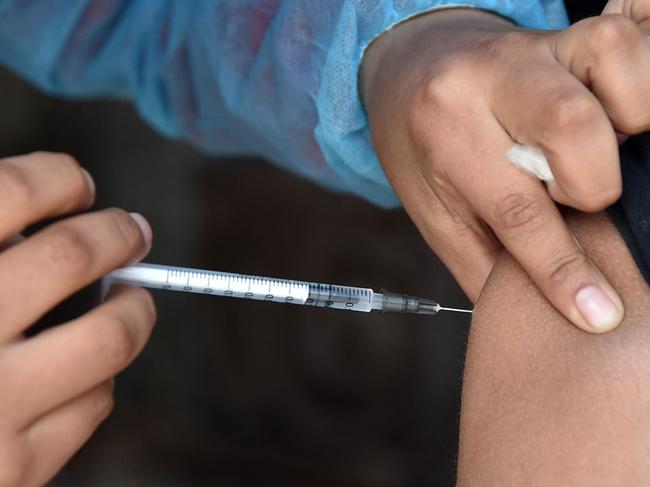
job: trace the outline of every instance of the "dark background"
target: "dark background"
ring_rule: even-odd
[[[460,385],[468,321],[466,315],[441,315],[436,318],[353,313],[159,291],[155,293],[160,319],[150,343],[138,361],[117,379],[115,412],[53,484],[57,486],[391,486],[452,485],[454,481]],[[332,194],[260,161],[213,159],[182,144],[161,138],[141,122],[129,105],[113,102],[68,102],[49,99],[7,73],[0,73],[0,101],[3,115],[0,136],[1,156],[39,150],[65,151],[74,155],[95,177],[98,189],[97,208],[117,206],[146,215],[153,226],[155,241],[149,260],[154,262],[390,289],[433,298],[447,305],[467,306],[465,299],[402,211],[383,211],[350,196]],[[92,298],[87,293],[49,319],[56,322],[79,314]]]
[[[136,363],[118,378],[116,410],[89,443],[51,484],[55,486],[217,486],[221,487],[386,486],[454,485],[460,391],[468,319],[461,315],[441,315],[434,318],[339,312],[155,291],[160,319],[150,343]],[[307,182],[256,160],[215,159],[180,143],[161,138],[143,124],[129,105],[113,102],[68,102],[49,99],[6,72],[0,72],[0,156],[40,150],[64,151],[73,154],[94,175],[98,188],[97,208],[116,206],[145,214],[154,228],[155,244],[147,261],[389,289],[435,298],[447,305],[467,306],[461,291],[422,241],[403,211],[383,211],[350,196],[331,194]],[[92,296],[92,290],[59,309],[49,320],[56,322],[83,312]],[[600,12],[600,2],[569,2],[575,17]]]
[[[600,14],[608,1],[602,0],[564,0],[564,2],[572,22],[575,22],[586,17],[595,16]]]

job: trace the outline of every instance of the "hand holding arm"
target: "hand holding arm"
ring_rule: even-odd
[[[593,333],[607,332],[622,322],[623,308],[620,298],[575,241],[555,203],[590,212],[601,210],[620,197],[621,182],[616,131],[631,135],[650,129],[650,47],[642,21],[618,14],[588,19],[560,32],[527,31],[485,11],[451,10],[425,15],[405,23],[380,38],[367,52],[362,75],[362,87],[376,150],[393,187],[426,240],[448,266],[473,301],[477,298],[502,244],[522,266],[553,305],[576,326]],[[547,156],[556,180],[547,186],[512,164],[505,155],[516,142],[541,148]]]

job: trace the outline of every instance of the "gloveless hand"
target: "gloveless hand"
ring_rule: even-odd
[[[630,2],[610,2],[605,15],[583,21],[562,32],[526,31],[497,16],[481,11],[461,9],[440,11],[407,21],[379,38],[367,51],[362,70],[362,91],[378,156],[394,189],[427,242],[443,260],[472,300],[477,299],[502,245],[517,259],[550,302],[575,325],[594,334],[609,331],[623,320],[623,305],[617,294],[576,243],[555,203],[590,212],[600,211],[617,200],[622,188],[616,132],[635,135],[650,128],[650,46],[647,17]],[[556,180],[546,185],[510,162],[505,154],[516,142],[537,147],[545,152]]]
[[[4,487],[31,487],[45,484],[86,441],[112,409],[113,376],[131,362],[144,345],[151,331],[155,318],[155,309],[149,293],[139,288],[121,287],[114,289],[103,304],[77,319],[27,338],[23,334],[38,318],[66,297],[112,270],[142,258],[151,246],[151,230],[143,217],[114,209],[79,215],[58,221],[26,239],[12,237],[29,224],[48,217],[88,208],[94,197],[94,183],[71,157],[57,154],[36,153],[31,155],[0,160],[0,240],[5,242],[0,253],[0,432],[0,485]]]

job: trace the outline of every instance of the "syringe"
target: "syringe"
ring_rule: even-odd
[[[434,315],[441,311],[471,313],[471,310],[442,307],[434,301],[386,291],[378,294],[371,289],[309,282],[195,269],[171,266],[141,263],[133,266],[115,270],[104,278],[104,287],[110,286],[111,282],[134,284],[144,287],[228,297],[356,311],[367,312],[374,310],[393,313],[408,313]]]

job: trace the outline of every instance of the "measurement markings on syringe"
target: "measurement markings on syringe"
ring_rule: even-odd
[[[406,312],[429,315],[434,315],[441,311],[454,311],[471,313],[471,310],[441,307],[435,301],[392,293],[375,293],[370,289],[351,286],[342,286],[257,276],[207,271],[150,264],[138,264],[130,267],[115,270],[104,279],[103,283],[120,282],[154,288],[160,288],[186,292],[228,296],[258,300],[289,303],[366,312],[373,310],[392,312]]]
[[[304,304],[317,307],[321,307],[343,309],[355,310],[359,308],[368,309],[372,308],[372,295],[370,290],[355,288],[344,286],[330,285],[315,283],[309,283],[309,296]]]
[[[319,307],[358,310],[372,307],[372,295],[370,290],[351,287],[309,282],[302,282],[293,280],[225,273],[215,273],[177,269],[164,272],[163,282],[159,286],[165,289],[174,289],[189,292],[245,298],[255,300],[302,304]]]
[[[303,304],[309,293],[308,286],[294,281],[288,280],[225,273],[217,274],[196,271],[192,272],[181,270],[170,270],[165,273],[165,283],[161,286],[165,289],[176,289],[188,292],[213,294],[257,300]]]

